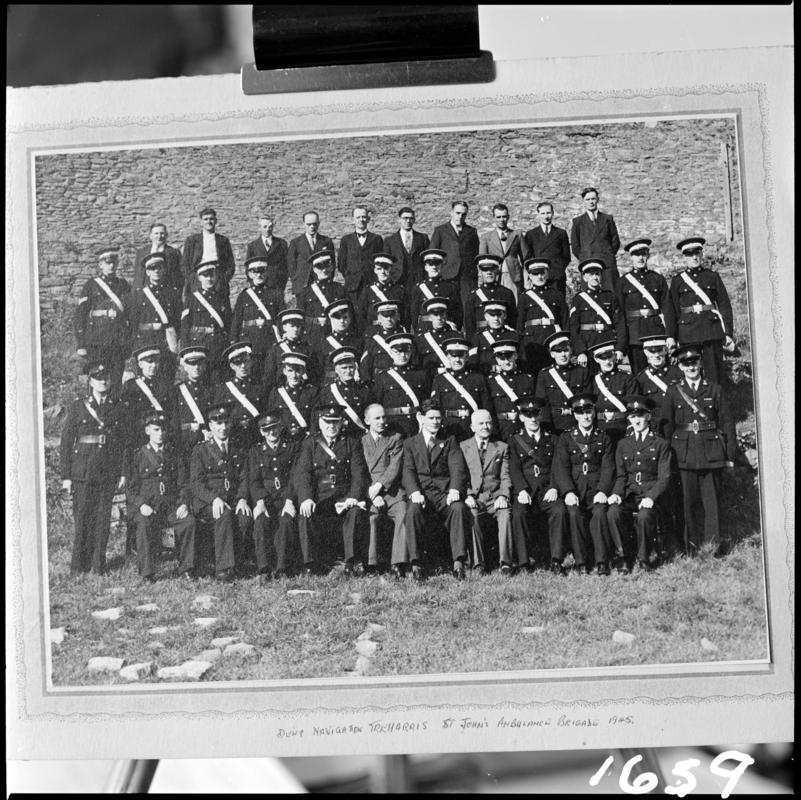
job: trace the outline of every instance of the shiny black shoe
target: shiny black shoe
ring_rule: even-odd
[[[233,568],[228,568],[216,573],[216,579],[221,582],[230,583],[235,580],[235,573]]]
[[[599,576],[609,576],[611,573],[610,568],[607,562],[599,562],[596,566],[596,571]]]
[[[466,577],[466,573],[464,565],[462,562],[458,560],[454,562],[453,570],[453,574],[454,578],[458,581],[463,581]]]
[[[485,567],[481,564],[477,564],[472,567],[471,571],[472,575],[477,577],[481,577],[487,574]]]
[[[565,571],[560,561],[558,560],[551,560],[550,570],[553,574],[560,575],[564,575]]]
[[[507,564],[502,564],[500,570],[501,575],[505,577],[510,578],[513,576],[514,572],[513,568]]]
[[[625,558],[620,556],[615,558],[613,563],[616,571],[620,574],[629,574],[631,570]]]
[[[395,580],[402,580],[404,576],[404,571],[402,567],[398,565],[392,565],[391,570],[391,574]]]

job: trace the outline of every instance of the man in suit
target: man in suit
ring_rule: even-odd
[[[369,524],[368,571],[373,571],[389,563],[396,578],[402,577],[405,566],[408,562],[408,553],[405,534],[405,518],[407,510],[406,496],[402,484],[403,437],[398,433],[387,434],[384,410],[381,405],[371,404],[365,410],[364,419],[368,429],[361,438],[365,459],[370,477],[369,496]],[[384,544],[379,530],[388,519],[393,521],[393,534],[391,552]]]
[[[406,289],[408,302],[410,289],[425,278],[422,255],[423,251],[429,248],[429,239],[428,235],[414,230],[415,211],[407,206],[403,206],[398,213],[400,224],[399,230],[383,239],[386,252],[395,259],[390,271],[390,278],[394,283],[402,285]]]
[[[566,298],[567,281],[566,270],[571,260],[570,244],[566,230],[553,225],[554,210],[552,203],[545,201],[538,204],[537,209],[539,224],[535,227],[526,232],[524,239],[528,258],[544,259],[548,262],[550,270],[547,286],[560,292]]]
[[[484,574],[488,565],[488,547],[485,541],[485,532],[489,516],[494,518],[497,528],[500,572],[509,578],[512,574],[513,557],[510,518],[511,479],[509,469],[509,448],[504,442],[491,439],[493,420],[488,410],[480,409],[471,415],[471,428],[474,435],[460,444],[469,473],[469,482],[465,502],[473,517],[473,570],[479,574]]]
[[[466,494],[468,475],[464,456],[455,438],[441,436],[442,414],[437,403],[431,399],[423,402],[422,431],[404,441],[403,464],[403,484],[408,500],[406,523],[406,537],[413,577],[417,582],[424,579],[423,561],[425,554],[435,552],[439,543],[432,535],[432,530],[439,530],[443,523],[448,532],[454,577],[458,580],[464,580],[468,549],[467,535],[471,524],[471,513],[461,498]],[[432,529],[431,522],[438,523]]]
[[[354,232],[342,236],[338,255],[338,266],[344,278],[345,291],[355,309],[359,307],[359,297],[363,288],[373,280],[374,257],[384,250],[382,237],[368,230],[370,212],[364,207],[354,207],[353,212]]]
[[[301,289],[308,285],[312,266],[310,258],[315,253],[325,250],[330,252],[333,262],[335,258],[335,249],[332,239],[319,233],[319,214],[314,211],[308,211],[303,215],[304,233],[293,239],[289,244],[287,255],[288,272],[291,285],[289,292],[288,305],[294,305]]]
[[[479,255],[491,255],[500,257],[501,261],[499,284],[512,292],[516,302],[519,295],[523,290],[523,263],[527,256],[525,242],[522,235],[508,226],[510,214],[506,204],[496,203],[492,210],[495,228],[487,233],[482,234],[479,240]]]
[[[285,291],[288,275],[288,244],[285,239],[274,235],[274,219],[268,215],[262,215],[259,220],[260,236],[248,243],[246,254],[246,267],[250,259],[260,258],[266,262],[267,268],[265,275],[265,282],[270,301],[276,310],[280,310],[285,307]]]
[[[135,290],[147,284],[145,261],[151,255],[163,255],[165,265],[164,272],[164,283],[182,293],[185,285],[185,276],[181,266],[181,251],[167,244],[167,226],[160,222],[154,222],[150,228],[150,244],[136,251],[134,263],[134,275],[132,286]]]
[[[214,208],[204,208],[199,214],[203,231],[190,235],[184,243],[182,255],[182,265],[185,281],[190,291],[197,288],[196,268],[199,263],[204,262],[216,261],[218,266],[218,288],[227,298],[230,293],[229,284],[234,275],[235,269],[234,255],[230,240],[223,235],[216,232],[217,216]]]
[[[476,261],[479,248],[479,237],[475,228],[466,223],[469,206],[465,201],[454,201],[451,205],[451,216],[450,221],[435,228],[431,238],[431,248],[444,251],[446,255],[441,274],[446,280],[451,280],[459,286],[460,298],[462,308],[466,307],[468,296],[477,284]]]
[[[581,195],[585,208],[585,212],[572,220],[571,245],[574,256],[581,262],[591,258],[601,260],[604,264],[602,283],[604,289],[615,291],[619,280],[617,269],[616,254],[620,247],[620,239],[613,217],[598,210],[599,191],[593,187],[588,187],[582,190]]]

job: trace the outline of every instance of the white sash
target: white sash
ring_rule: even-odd
[[[216,321],[219,327],[224,329],[224,323],[221,317],[217,311],[206,299],[200,292],[194,290],[193,294],[196,298],[207,310],[214,321]]]
[[[646,369],[645,373],[654,384],[664,393],[667,391],[668,387],[666,383],[652,373],[650,369]]]
[[[581,292],[579,296],[585,299],[587,303],[607,325],[612,325],[612,321],[604,309],[592,298],[585,292]]]
[[[429,287],[423,282],[419,286],[420,290],[426,299],[430,300],[435,296]]]
[[[320,304],[323,312],[330,302],[322,291],[317,283],[312,283],[311,288],[318,300]]]
[[[286,387],[279,387],[277,391],[279,395],[283,400],[288,409],[301,428],[307,428],[308,426],[306,421],[300,412],[297,406],[289,395],[285,388]]]
[[[603,381],[600,375],[595,375],[595,383],[599,390],[611,404],[615,406],[619,411],[624,412],[626,411],[626,407],[608,388]]]
[[[167,315],[161,304],[149,287],[143,287],[142,291],[149,301],[156,312],[163,325],[167,326],[169,322]]]
[[[401,375],[393,368],[387,371],[388,373],[412,401],[412,405],[415,407],[420,407],[420,402],[414,391]]]
[[[179,384],[179,389],[183,397],[195,420],[199,424],[205,424],[204,418],[194,398],[185,383]]]
[[[569,399],[573,397],[573,393],[567,384],[556,369],[555,367],[549,368],[549,374],[552,376],[558,387],[562,392],[566,399]]]
[[[391,358],[392,352],[389,346],[386,342],[384,338],[378,334],[373,334],[372,338]],[[366,350],[365,353],[366,356]]]
[[[555,322],[555,318],[553,313],[546,301],[542,298],[533,290],[526,291],[526,293],[541,309],[548,318]],[[556,332],[561,332],[561,327],[557,324],[555,324],[555,328]]]
[[[105,428],[105,423],[99,416],[88,400],[84,400],[84,405],[88,412],[94,419],[98,424],[100,428]]]
[[[256,306],[263,316],[268,322],[272,322],[272,318],[268,310],[265,306],[252,287],[247,289],[247,293],[251,298]]]
[[[257,417],[260,414],[258,410],[251,402],[235,385],[232,381],[227,381],[225,384],[229,391],[253,418]]]
[[[378,298],[382,302],[388,302],[388,298],[385,294],[376,284],[372,284],[370,288],[373,292]]]
[[[654,297],[641,282],[636,279],[631,272],[625,274],[625,278],[637,289],[647,302],[651,305],[654,310],[659,310],[659,307]]]
[[[100,276],[96,276],[94,280],[97,284],[107,295],[122,313],[124,309],[123,303],[120,299],[108,285]]]
[[[483,289],[479,288],[474,291],[476,295],[483,304],[490,301]]]
[[[163,408],[154,395],[150,388],[142,378],[136,378],[135,382],[142,392],[148,399],[153,407],[156,411],[163,412]]]
[[[351,420],[362,430],[366,430],[366,428],[359,418],[352,406],[347,402],[335,382],[329,386],[332,394],[339,404],[344,407],[346,413]]]
[[[430,331],[424,334],[424,338],[428,343],[433,351],[440,360],[443,366],[447,368],[451,365],[447,356],[433,336],[432,332]]]
[[[497,382],[500,387],[513,403],[516,403],[518,399],[518,396],[512,388],[504,378],[499,374],[493,376]]]
[[[338,462],[339,460],[332,448],[328,446],[322,437],[318,437],[317,441],[320,446],[324,451],[334,462]]]
[[[332,348],[334,350],[338,349],[344,346],[343,344],[332,335],[326,336],[326,340]]]
[[[710,297],[706,293],[689,275],[686,271],[679,273],[686,284],[694,291],[703,304],[713,306],[712,310],[719,318],[724,335],[726,335],[726,329],[721,312],[717,309],[716,304],[713,304]]]
[[[471,407],[475,411],[479,410],[475,400],[459,382],[455,379],[451,373],[445,372],[443,374],[445,378],[459,393]]]

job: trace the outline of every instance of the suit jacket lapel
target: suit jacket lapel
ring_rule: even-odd
[[[444,443],[439,439],[435,439],[434,445],[430,453],[430,462],[432,466],[436,461],[442,453],[444,449]],[[423,443],[425,449],[425,440]]]

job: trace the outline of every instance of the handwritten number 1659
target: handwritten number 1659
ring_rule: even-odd
[[[711,763],[709,769],[713,775],[728,779],[726,785],[720,795],[723,800],[728,798],[747,767],[754,763],[754,759],[748,755],[735,750],[721,752]],[[619,785],[622,791],[629,794],[645,794],[654,790],[659,782],[658,778],[653,772],[644,772],[636,776],[632,782],[631,778],[632,769],[642,760],[641,754],[628,759],[622,768],[619,780]],[[671,772],[680,781],[675,785],[665,786],[665,794],[674,795],[682,798],[696,789],[697,782],[691,771],[701,765],[699,760],[691,758],[677,762]],[[614,756],[610,755],[599,769],[589,780],[590,786],[596,786],[614,763]],[[729,760],[738,762],[735,768],[727,768],[720,765]]]

